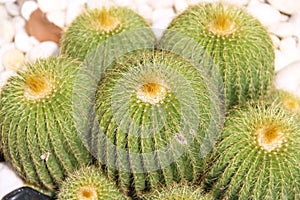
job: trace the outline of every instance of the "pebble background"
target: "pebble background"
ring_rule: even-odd
[[[50,23],[48,30],[64,30],[72,21],[75,17],[86,9],[99,8],[103,6],[117,5],[130,7],[144,17],[151,24],[153,28],[165,29],[173,18],[189,6],[201,2],[211,2],[214,0],[106,0],[29,0],[0,0],[0,93],[1,88],[9,77],[15,74],[16,70],[21,69],[25,62],[33,62],[38,58],[43,58],[58,55],[59,51],[58,41],[55,38],[55,31],[51,36],[46,36],[48,32],[42,32],[43,27],[39,27],[40,32],[35,32],[36,28],[31,28],[29,24],[33,27],[40,25],[39,21],[33,21],[33,12],[37,15],[45,14],[44,20]],[[275,70],[277,74],[274,84],[278,87],[292,92],[300,96],[300,0],[220,0],[226,3],[235,4],[246,9],[250,13],[259,19],[269,32],[274,43],[276,57],[275,64]],[[8,163],[2,162],[0,165],[0,199],[6,194],[16,188],[22,186],[22,181],[16,176]],[[34,12],[39,8],[41,12]],[[160,32],[155,32],[159,36]]]

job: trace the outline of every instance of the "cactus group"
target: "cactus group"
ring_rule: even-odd
[[[117,188],[115,184],[109,181],[101,172],[97,167],[93,166],[84,166],[77,170],[68,177],[62,184],[58,192],[57,197],[58,200],[125,200],[128,198],[120,192]]]
[[[87,54],[108,38],[126,30],[133,30],[142,28],[146,28],[150,27],[143,17],[139,15],[132,10],[124,7],[117,7],[105,8],[99,9],[88,10],[77,17],[71,24],[66,31],[62,36],[61,45],[61,53],[66,55],[83,61]]]
[[[119,186],[125,191],[133,190],[137,192],[154,188],[161,184],[168,184],[173,181],[187,180],[192,182],[202,172],[204,159],[201,158],[201,147],[205,146],[207,141],[204,139],[207,135],[212,134],[210,128],[217,124],[213,109],[216,96],[209,86],[205,77],[190,63],[177,55],[165,51],[155,50],[142,50],[122,57],[115,61],[114,65],[106,72],[98,87],[96,98],[96,108],[100,131],[94,133],[92,146],[97,148],[97,157],[108,176],[116,180]]]
[[[81,141],[75,128],[72,116],[72,106],[73,84],[79,67],[79,63],[63,57],[55,57],[51,58],[39,60],[32,64],[27,64],[27,69],[23,71],[19,71],[17,75],[10,78],[1,93],[0,110],[0,138],[6,160],[10,162],[19,175],[29,183],[50,190],[56,189],[61,181],[65,178],[66,174],[71,172],[80,165],[86,164],[91,162],[91,156]]]
[[[282,108],[280,103],[275,100],[272,104],[260,103],[245,106],[245,107],[232,111],[225,123],[222,135],[222,140],[217,146],[211,158],[211,166],[204,181],[206,189],[211,191],[215,199],[268,199],[272,200],[281,199],[298,199],[300,190],[300,170],[299,166],[300,162],[300,145],[299,122],[294,115]]]
[[[199,43],[212,58],[214,62],[219,68],[219,72],[223,78],[227,103],[227,108],[231,108],[232,106],[246,101],[249,99],[255,99],[264,93],[269,86],[273,78],[274,72],[274,50],[272,41],[267,31],[258,20],[241,8],[234,6],[220,4],[222,3],[202,3],[190,7],[174,19],[168,27],[163,37],[163,41],[167,41],[174,36],[174,32],[178,32],[195,40]]]

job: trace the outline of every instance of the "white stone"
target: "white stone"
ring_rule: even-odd
[[[281,40],[280,46],[280,50],[284,56],[285,58],[285,60],[288,64],[293,62],[299,59],[300,57],[300,50],[297,46],[297,43],[294,37],[289,37],[287,38],[283,38],[285,39]]]
[[[16,48],[17,48],[22,51],[25,52],[26,52],[31,49],[33,45],[30,40],[30,38],[27,33],[21,32],[20,32],[15,35],[15,44]]]
[[[297,95],[300,97],[300,60],[298,60],[286,66],[279,71],[277,73],[275,79],[274,84],[276,88],[285,90]]]
[[[16,71],[18,70],[24,65],[25,59],[24,53],[19,50],[15,48],[7,51],[2,55],[2,63],[7,70],[12,70]]]
[[[0,0],[0,3],[4,3],[3,4],[10,2],[15,2],[17,0]]]
[[[57,56],[59,52],[59,48],[57,44],[55,42],[47,41],[46,42],[42,42],[39,44],[35,46],[27,52],[26,57],[26,61],[33,62],[37,59],[40,58],[46,58],[52,56]]]
[[[7,11],[5,7],[5,6],[0,4],[0,19],[3,19],[8,17],[9,16]]]
[[[153,23],[157,23],[156,22],[161,20],[162,21],[170,21],[175,15],[174,10],[170,8],[166,9],[157,9],[153,11],[152,18]]]
[[[295,35],[299,35],[300,37],[300,11],[298,11],[298,12],[294,14],[290,17],[289,22],[293,25],[295,33]]]
[[[221,0],[221,2],[223,2],[225,4],[231,4],[241,7],[246,6],[249,2],[251,0]]]
[[[113,2],[107,0],[101,1],[91,0],[87,0],[86,4],[88,9],[93,9],[97,8],[100,9],[103,7],[109,7],[113,5]]]
[[[289,14],[293,14],[299,11],[300,9],[300,1],[298,0],[268,0],[269,3],[275,8],[284,13]]]
[[[264,3],[255,2],[248,5],[250,6],[247,7],[247,11],[259,20],[265,26],[269,26],[276,23],[280,21],[281,17],[281,15],[279,11],[269,5]]]
[[[273,42],[274,48],[275,48],[279,49],[280,47],[280,39],[278,38],[279,37],[273,34],[270,34],[270,36]]]
[[[276,49],[275,50],[275,72],[279,71],[287,65],[289,64],[289,62],[287,56],[284,55],[280,50]]]
[[[1,162],[0,165],[0,199],[2,199],[5,195],[14,190],[18,188],[23,186],[23,182],[20,177],[16,174],[9,163],[5,162]]]
[[[37,0],[38,7],[44,12],[45,12],[45,13],[54,11],[58,10],[62,10],[66,9],[67,5],[67,0]]]
[[[22,6],[21,11],[21,15],[26,19],[24,20],[29,20],[30,16],[31,15],[33,11],[35,11],[38,7],[37,3],[34,1],[28,0],[30,1],[25,1]]]
[[[1,92],[2,87],[6,84],[8,79],[12,76],[16,75],[16,72],[11,70],[5,70],[5,71],[0,73],[0,94]],[[0,180],[3,180],[2,179],[1,174],[2,173],[0,170]],[[0,186],[1,185],[2,181],[0,182]],[[0,191],[1,190],[1,186],[0,187]]]
[[[16,16],[20,14],[19,10],[19,6],[15,3],[11,2],[7,2],[6,4],[5,2],[5,7],[8,13],[13,16]]]
[[[274,34],[278,36],[279,37],[283,38],[291,36],[294,34],[295,27],[289,22],[280,22],[273,24],[270,26],[269,26],[268,30],[269,32]]]
[[[65,18],[65,23],[67,26],[70,25],[75,18],[84,11],[84,9],[82,5],[80,4],[71,4],[67,6]]]
[[[172,19],[162,19],[160,20],[159,20],[155,22],[153,22],[152,27],[152,28],[154,32],[154,33],[158,39],[161,38],[162,35],[164,31],[167,27],[171,20]]]
[[[174,4],[176,12],[176,13],[180,13],[184,11],[184,10],[188,8],[188,5],[186,1],[184,0],[175,0]]]
[[[154,9],[170,8],[173,6],[173,0],[158,0],[154,1],[152,0],[148,0],[148,2],[147,2],[149,6],[150,6]]]
[[[64,26],[65,12],[61,10],[57,10],[55,11],[51,11],[46,14],[47,19],[51,22],[58,26],[59,27],[63,28]]]
[[[11,20],[4,19],[0,19],[0,30],[6,30],[4,31],[0,31],[0,46],[2,46],[4,44],[8,43],[12,41],[15,33],[15,30],[12,22],[11,21]]]
[[[13,25],[14,23],[15,31],[18,32],[26,32],[25,27],[25,25],[26,23],[24,18],[20,16],[15,16],[12,20]]]
[[[153,21],[152,20],[153,9],[148,5],[146,4],[141,5],[137,6],[136,11],[138,13],[142,16],[149,22]]]

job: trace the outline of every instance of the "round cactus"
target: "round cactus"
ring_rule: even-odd
[[[77,170],[68,177],[64,181],[59,189],[57,196],[59,200],[118,200],[127,199],[126,196],[121,193],[116,186],[115,183],[110,182],[101,172],[99,169],[94,166],[85,166]]]
[[[283,108],[292,113],[298,114],[299,116],[300,112],[300,97],[299,97],[292,93],[284,90],[276,89],[271,89],[266,97],[267,98],[262,98],[263,100],[271,102],[275,101],[279,102],[282,106]]]
[[[106,39],[123,31],[128,30],[143,28],[150,28],[149,24],[139,15],[133,11],[128,8],[122,7],[117,7],[105,8],[105,7],[100,10],[98,9],[88,10],[83,13],[76,18],[67,29],[65,33],[62,35],[61,48],[61,53],[80,60],[83,61],[86,55],[90,52]],[[154,34],[151,32],[148,33],[154,37]]]
[[[98,87],[96,98],[96,110],[100,131],[94,131],[91,145],[105,172],[126,192],[134,191],[138,193],[142,191],[149,190],[160,184],[168,184],[174,181],[188,180],[192,182],[203,169],[203,165],[202,150],[210,148],[212,138],[208,137],[217,132],[216,125],[221,114],[216,114],[218,95],[210,86],[208,80],[200,70],[189,62],[176,54],[160,50],[140,50],[117,59],[111,67],[107,70]]]
[[[197,41],[211,56],[214,62],[219,67],[219,72],[223,78],[227,103],[227,108],[250,99],[255,99],[264,93],[269,86],[274,76],[274,51],[272,41],[267,32],[260,22],[241,8],[223,4],[214,2],[216,3],[203,3],[190,7],[178,16],[171,22],[163,36],[162,42],[167,42],[173,38],[174,32],[179,32]]]
[[[51,190],[55,189],[59,183],[63,180],[67,173],[71,172],[80,165],[91,162],[92,157],[83,144],[77,133],[72,116],[72,103],[73,87],[77,72],[79,68],[79,63],[66,58],[54,58],[38,60],[32,64],[27,64],[27,70],[23,71],[19,71],[17,75],[9,79],[1,94],[0,109],[1,140],[3,147],[3,152],[7,161],[11,162],[13,166],[17,171],[28,183]]]
[[[203,195],[201,189],[200,191],[199,187],[193,186],[186,184],[174,184],[169,186],[153,192],[152,193],[143,195],[142,199],[147,200],[213,200],[212,196],[207,195]]]
[[[299,122],[295,116],[281,107],[281,104],[275,101],[271,104],[266,104],[260,103],[246,106],[231,112],[225,123],[225,127],[222,134],[222,139],[216,147],[211,159],[211,166],[204,181],[205,189],[210,190],[215,199],[283,199],[296,199],[299,197],[300,185],[300,145]]]

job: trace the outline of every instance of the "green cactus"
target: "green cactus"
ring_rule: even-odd
[[[288,111],[299,115],[300,113],[300,98],[294,94],[290,92],[283,90],[277,89],[273,88],[275,89],[270,90],[268,94],[264,100],[267,101],[271,102],[273,101],[277,101],[282,104],[282,107],[286,109]]]
[[[59,200],[118,200],[127,199],[127,197],[120,192],[114,183],[110,182],[102,173],[99,169],[94,166],[85,166],[77,170],[68,177],[64,181],[59,189],[57,196]]]
[[[173,39],[174,32],[179,32],[195,40],[205,49],[207,53],[211,55],[214,62],[219,67],[219,72],[223,78],[227,103],[226,104],[228,109],[235,105],[250,99],[255,99],[264,93],[269,86],[274,76],[274,58],[275,58],[272,40],[265,29],[260,22],[241,8],[229,5],[224,5],[216,3],[202,3],[190,7],[174,19],[168,27],[162,39],[163,43],[168,42]]]
[[[248,105],[242,108],[233,111],[229,115],[225,123],[225,127],[222,134],[222,140],[217,146],[211,158],[211,166],[205,178],[204,182],[205,190],[210,190],[215,199],[251,199],[255,200],[264,199],[268,200],[299,199],[300,189],[300,145],[299,122],[294,114],[287,111],[278,101],[274,101],[272,104],[260,103]]]
[[[99,44],[108,38],[121,32],[127,30],[132,30],[142,28],[150,28],[149,24],[139,15],[130,9],[123,7],[112,7],[108,9],[104,7],[100,10],[98,9],[88,10],[83,13],[76,18],[67,29],[65,33],[62,35],[61,46],[61,53],[66,55],[83,61],[86,55],[99,45]],[[154,34],[151,32],[148,33],[154,37]]]
[[[93,147],[96,147],[96,155],[103,167],[104,172],[111,178],[115,179],[121,189],[125,192],[134,191],[138,193],[155,188],[161,184],[167,185],[174,181],[179,182],[183,180],[194,181],[203,170],[204,160],[201,156],[202,148],[209,148],[211,138],[206,137],[217,132],[215,125],[219,121],[214,117],[217,112],[213,109],[217,100],[217,94],[212,91],[208,82],[208,78],[189,62],[176,54],[159,50],[150,50],[146,51],[138,51],[127,55],[115,61],[113,65],[106,72],[99,85],[96,97],[96,110],[99,123],[100,133],[96,131],[93,136]]]
[[[213,200],[212,196],[207,195],[203,195],[201,189],[200,190],[198,186],[189,185],[186,183],[182,184],[173,184],[167,187],[162,188],[151,193],[143,195],[141,199],[148,200]]]
[[[90,163],[92,158],[77,134],[72,116],[72,106],[73,84],[75,80],[77,71],[79,70],[79,63],[63,57],[37,60],[34,64],[27,64],[27,70],[19,71],[17,75],[9,79],[1,94],[0,110],[0,139],[3,146],[3,152],[7,161],[11,162],[16,171],[29,183],[50,190],[56,189],[60,182],[65,178],[66,174],[71,172],[80,165]]]

